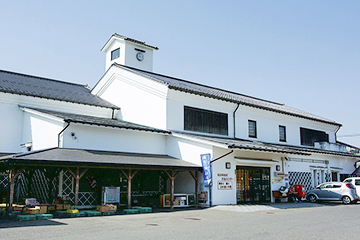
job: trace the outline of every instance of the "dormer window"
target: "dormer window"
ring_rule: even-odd
[[[116,49],[111,52],[111,60],[112,60],[116,59],[120,57],[120,48],[118,48]]]

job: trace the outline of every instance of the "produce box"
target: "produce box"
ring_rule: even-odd
[[[54,204],[41,204],[40,207],[42,206],[46,206],[47,210],[47,212],[55,211],[56,209],[56,205]]]
[[[46,209],[48,209],[47,206],[41,205],[40,204],[40,208],[39,213],[42,214],[46,214],[48,210]]]
[[[109,211],[112,212],[116,212],[117,210],[117,206],[112,204],[107,204],[109,205],[105,205],[109,207]]]
[[[77,209],[67,209],[67,213],[72,213],[70,214],[79,213],[79,210]]]
[[[97,211],[84,211],[86,216],[90,217],[95,216],[101,216],[101,212]]]
[[[36,215],[18,215],[17,218],[17,220],[22,222],[23,221],[31,221],[36,220]]]
[[[71,205],[69,204],[63,204],[63,209],[65,209],[65,210],[69,208]]]
[[[53,218],[53,214],[36,214],[36,219],[39,220],[43,220],[52,219]]]
[[[55,204],[55,208],[58,212],[58,210],[63,210],[64,209],[64,205],[62,204]]]
[[[110,207],[106,205],[104,206],[97,206],[96,211],[103,212],[109,212],[110,211]]]
[[[26,211],[30,214],[40,214],[40,209],[38,208],[28,208],[28,211]]]

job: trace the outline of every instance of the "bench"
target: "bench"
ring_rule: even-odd
[[[278,190],[274,190],[276,191],[272,191],[273,197],[275,198],[275,202],[281,202],[281,199],[288,199],[289,196],[287,195],[288,194],[284,195]]]

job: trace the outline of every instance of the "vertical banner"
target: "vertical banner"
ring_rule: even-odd
[[[210,162],[210,154],[202,154],[200,155],[202,164],[203,172],[204,183],[204,187],[211,187],[212,185],[212,176]]]

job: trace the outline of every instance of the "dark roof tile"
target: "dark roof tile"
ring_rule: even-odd
[[[119,109],[120,108],[104,100],[97,96],[93,95],[88,87],[83,85],[49,79],[17,73],[1,70],[0,71],[0,92],[36,97],[57,100],[62,101],[82,104],[95,106],[102,107]]]

